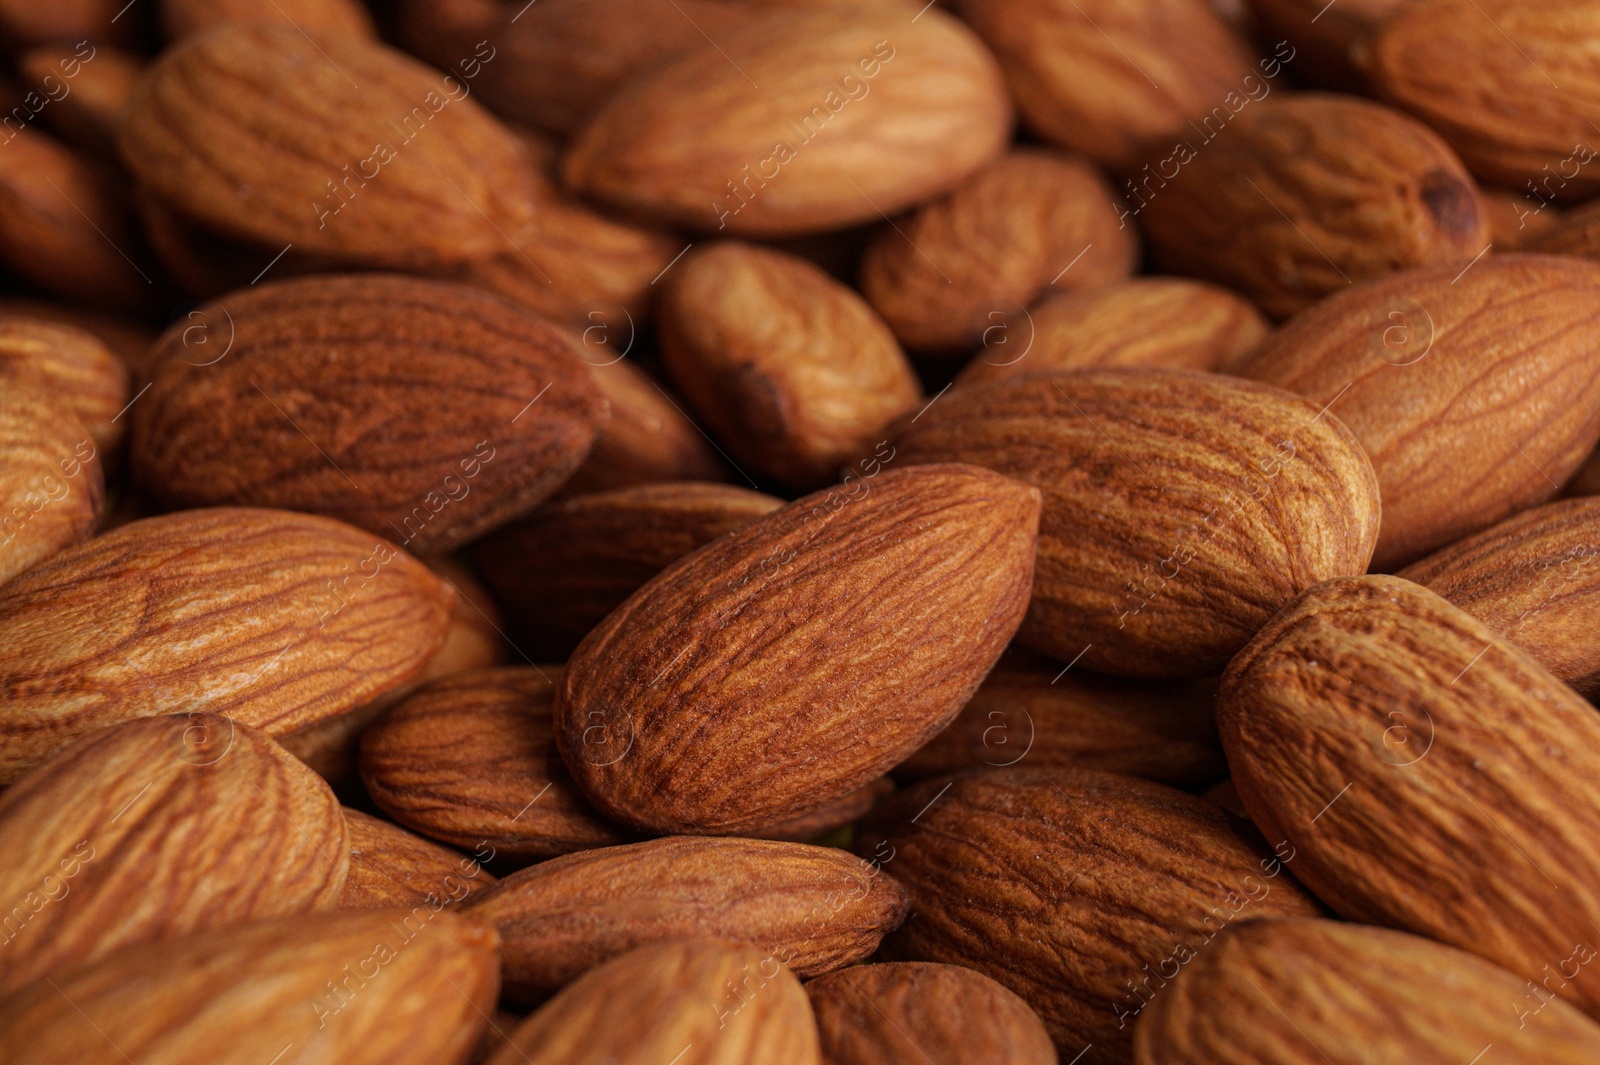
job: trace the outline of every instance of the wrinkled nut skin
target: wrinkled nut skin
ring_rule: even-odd
[[[1213,1065],[1221,1061],[1247,1061],[1273,1065],[1325,1065],[1329,1061],[1359,1061],[1373,1065],[1409,1065],[1418,1061],[1467,1062],[1491,1045],[1496,1058],[1517,1065],[1591,1061],[1600,1055],[1600,1027],[1567,1003],[1533,997],[1526,981],[1465,952],[1397,931],[1318,920],[1291,919],[1250,923],[1227,930],[1152,1005],[1135,1031],[1135,1065]]]
[[[283,735],[354,708],[420,672],[444,638],[450,613],[452,590],[418,562],[371,535],[327,519],[279,511],[217,508],[139,520],[62,552],[0,588],[0,782],[8,783],[76,737],[128,720],[188,707],[225,715],[272,735]],[[380,567],[372,577],[352,576],[364,564]]]
[[[586,970],[644,944],[707,935],[748,943],[803,977],[820,974],[867,958],[908,913],[906,890],[878,867],[840,850],[789,842],[691,837],[668,838],[571,854],[518,871],[468,900],[463,911],[496,924],[504,939],[504,977],[508,994],[532,1000],[554,992]]]
[[[1591,706],[1491,629],[1419,585],[1392,576],[1335,579],[1312,590],[1272,621],[1230,665],[1219,700],[1218,723],[1238,793],[1263,834],[1297,848],[1294,874],[1339,914],[1351,920],[1405,929],[1481,955],[1534,983],[1550,978],[1600,917],[1600,722]],[[1594,1014],[1600,1001],[1600,970],[1579,964],[1547,983],[1548,991]]]
[[[556,742],[575,780],[603,815],[657,833],[736,834],[805,813],[880,776],[948,724],[994,664],[1024,615],[1031,585],[1039,503],[1038,491],[975,467],[948,465],[885,472],[875,463],[872,476],[807,496],[716,540],[665,570],[610,615],[576,650],[559,685],[555,705]]]
[[[1041,1016],[1065,1062],[1078,1055],[1086,1065],[1127,1061],[1135,1020],[1151,996],[1164,994],[1161,972],[1209,949],[1220,930],[1238,922],[1277,916],[1314,916],[1319,908],[1288,874],[1300,861],[1287,846],[1259,853],[1233,829],[1229,817],[1196,797],[1148,781],[1082,770],[1017,768],[936,779],[900,793],[873,813],[856,842],[858,853],[871,854],[909,891],[914,916],[885,942],[885,957],[963,965],[987,975],[1020,996]]]
[[[496,882],[496,878],[480,866],[479,861],[419,837],[394,824],[353,809],[343,809],[349,844],[349,873],[338,901],[338,909],[407,909],[442,899],[446,905],[456,905],[474,893]]]
[[[1026,647],[1093,670],[1133,677],[1214,676],[1276,611],[1321,579],[1364,572],[1378,532],[1379,497],[1372,466],[1348,429],[1314,405],[1283,391],[1213,374],[1153,369],[1102,369],[1035,375],[954,390],[896,435],[899,462],[971,462],[1037,486],[1044,496],[1034,595],[1018,639]]]
[[[0,586],[67,547],[89,538],[103,515],[105,503],[104,476],[100,456],[90,432],[58,398],[54,391],[11,380],[6,358],[0,354],[0,452],[5,460],[0,469]]]
[[[215,715],[196,713],[150,717],[104,730],[69,746],[0,794],[0,842],[8,858],[0,872],[0,898],[10,900],[4,925],[5,968],[0,973],[0,995],[43,977],[92,962],[126,946],[228,928],[255,920],[333,908],[344,886],[348,864],[345,817],[326,783],[272,741],[254,730]]]
[[[1600,296],[1600,264],[1548,256],[1488,256],[1463,274],[1455,267],[1412,271],[1340,293],[1290,320],[1241,363],[1235,372],[1301,394],[1348,426],[1373,461],[1383,500],[1383,523],[1371,568],[1388,572],[1553,496],[1600,439],[1600,379],[1591,368],[1600,346],[1600,324],[1591,311]]]
[[[1420,122],[1381,105],[1342,96],[1309,94],[1264,100],[1243,111],[1224,128],[1156,149],[1148,167],[1138,173],[1128,199],[1160,268],[1228,285],[1253,299],[1271,318],[1280,319],[1350,285],[1414,267],[1454,264],[1458,271],[1489,245],[1488,221],[1472,178],[1444,142]]]
[[[926,962],[868,964],[827,974],[805,985],[820,1033],[826,1065],[924,1065],[928,1062],[1004,1062],[1008,1065],[1058,1065],[1057,1053],[1042,1022],[1023,1000],[1000,984],[970,968]]]
[[[163,334],[152,387],[134,409],[133,464],[137,480],[156,496],[181,507],[226,504],[280,507],[323,514],[365,528],[417,553],[443,553],[527,511],[549,496],[582,462],[609,410],[591,377],[549,323],[494,296],[457,285],[392,276],[348,275],[309,278],[251,287],[204,306]]]
[[[521,1025],[487,1065],[557,1065],[577,1061],[660,1062],[675,1065],[823,1065],[815,1022],[805,993],[795,975],[759,948],[732,942],[699,938],[678,942],[647,945],[599,966],[574,981]]]
[[[35,983],[0,1002],[0,1055],[17,1065],[48,1065],[68,1061],[91,1065],[196,1065],[260,1065],[262,1056],[295,1045],[294,1061],[310,1065],[389,1065],[400,1060],[465,1065],[478,1040],[498,992],[497,935],[481,923],[422,906],[410,909],[333,913],[265,921],[122,951],[90,966]],[[382,973],[358,983],[360,971]]]
[[[50,393],[49,400],[67,406],[90,431],[97,451],[115,453],[126,423],[115,422],[128,403],[129,373],[117,356],[92,332],[35,318],[0,314],[0,385],[7,389],[32,388]]]
[[[745,244],[721,243],[690,254],[665,278],[659,325],[663,363],[674,384],[733,454],[735,461],[796,488],[808,489],[836,481],[840,469],[871,450],[890,421],[921,404],[921,387],[891,331],[859,295],[803,259]]]

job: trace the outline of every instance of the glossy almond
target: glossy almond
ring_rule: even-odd
[[[1016,149],[981,169],[954,191],[880,233],[867,249],[861,264],[861,290],[908,348],[935,351],[971,348],[994,327],[1052,291],[1086,288],[1121,280],[1134,270],[1138,254],[1137,230],[1122,221],[1123,205],[1099,170],[1084,159],[1037,149]]]
[[[1238,367],[1239,373],[1301,394],[1348,425],[1373,461],[1383,498],[1383,524],[1372,568],[1389,570],[1552,497],[1600,438],[1600,379],[1591,370],[1600,342],[1600,325],[1589,311],[1600,296],[1600,264],[1549,256],[1489,256],[1465,272],[1449,267],[1410,272],[1339,294],[1288,322]]]
[[[367,533],[322,518],[276,511],[218,508],[140,520],[63,552],[0,588],[0,781],[9,782],[76,737],[133,718],[190,709],[219,713],[277,736],[353,708],[419,672],[445,635],[451,590],[410,557]]]
[[[1151,369],[1104,369],[1037,375],[954,390],[902,430],[896,441],[898,462],[971,462],[1037,486],[1044,497],[1034,595],[1019,640],[1034,650],[1096,670],[1130,676],[1172,677],[1214,675],[1272,614],[1320,579],[1365,571],[1378,530],[1379,498],[1371,465],[1348,429],[1310,403],[1277,389],[1211,374]]]
[[[359,0],[162,0],[160,8],[162,30],[172,39],[232,22],[250,22],[292,27],[320,41],[350,37],[375,37],[375,32],[370,14]]]
[[[504,938],[504,975],[508,992],[525,997],[551,993],[592,967],[644,944],[708,935],[749,943],[803,977],[818,974],[864,959],[907,914],[907,897],[900,885],[876,867],[839,850],[793,843],[738,839],[673,837],[571,854],[516,872],[468,900],[463,912],[494,922]]]
[[[410,908],[439,901],[453,906],[497,880],[483,868],[476,857],[468,857],[421,838],[391,823],[347,807],[344,812],[349,842],[349,874],[338,900],[339,909],[361,909]]]
[[[112,451],[120,442],[127,421],[120,418],[129,399],[128,371],[106,345],[89,331],[33,318],[0,315],[0,382],[6,389],[31,388],[48,392],[52,401],[67,406],[89,430],[97,451]]]
[[[56,390],[44,391],[15,381],[7,358],[0,354],[0,509],[0,586],[63,549],[91,536],[104,511],[104,480],[101,462],[89,430],[53,394]]]
[[[177,505],[256,504],[320,513],[359,525],[420,554],[447,551],[536,506],[580,465],[607,413],[606,403],[562,337],[548,323],[497,298],[460,286],[393,276],[349,275],[309,278],[249,288],[197,309],[163,334],[153,386],[134,409],[133,457],[136,476],[154,494]]]
[[[795,487],[809,488],[836,480],[840,468],[871,452],[889,421],[920,405],[921,387],[889,328],[856,293],[801,259],[750,245],[723,243],[690,254],[667,276],[660,309],[661,352],[667,373],[711,429],[728,446],[736,463]]]
[[[1420,586],[1396,577],[1374,576],[1328,581],[1275,618],[1230,666],[1219,701],[1218,722],[1237,789],[1252,818],[1269,839],[1287,839],[1299,851],[1294,874],[1343,917],[1409,930],[1484,956],[1594,1014],[1600,1001],[1600,968],[1563,964],[1578,943],[1600,944],[1591,922],[1600,921],[1600,726],[1594,708],[1488,627]]]
[[[345,819],[328,785],[276,744],[254,730],[209,713],[164,715],[126,723],[77,741],[17,781],[0,796],[0,843],[8,858],[0,874],[0,897],[10,901],[0,933],[7,963],[0,975],[0,993],[10,992],[40,978],[89,963],[129,945],[231,927],[254,920],[333,908],[345,883],[348,862]]]
[[[603,813],[626,824],[658,832],[736,834],[815,809],[881,775],[947,724],[975,690],[1022,619],[1032,582],[1038,492],[985,470],[947,465],[883,472],[803,498],[720,538],[665,570],[609,616],[576,650],[560,683],[555,706],[556,742],[577,783]]]

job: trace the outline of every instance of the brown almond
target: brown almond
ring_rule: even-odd
[[[371,535],[327,519],[278,511],[222,508],[184,512],[137,521],[58,554],[0,588],[0,782],[9,782],[76,737],[133,718],[189,709],[216,712],[278,736],[351,709],[418,673],[444,638],[450,607],[450,588],[405,554]]]
[[[132,944],[227,928],[254,920],[333,908],[344,886],[349,863],[344,816],[328,785],[276,744],[255,730],[209,713],[151,717],[106,729],[73,744],[12,784],[0,798],[0,843],[8,857],[0,876],[0,899],[9,900],[0,932],[7,961],[0,979],[0,993],[8,993],[44,976],[79,967]]]
[[[89,430],[70,411],[46,392],[14,382],[8,359],[0,353],[0,489],[0,586],[60,551],[91,536],[104,511],[104,478],[101,462]]]
[[[495,882],[496,878],[481,867],[478,861],[421,838],[391,823],[347,807],[344,812],[349,842],[349,873],[338,902],[339,909],[408,909],[439,900],[452,906]]]
[[[38,319],[0,315],[0,384],[10,388],[30,388],[50,393],[53,402],[67,405],[89,431],[97,451],[113,452],[120,443],[126,422],[120,421],[129,400],[129,372],[104,343],[91,332]]]
[[[1559,230],[1564,236],[1568,231],[1565,213],[1559,208],[1528,193],[1485,188],[1481,193],[1480,201],[1486,210],[1494,245],[1500,251],[1535,251],[1553,254],[1583,254],[1578,250],[1555,246],[1547,241],[1558,242],[1564,238],[1553,235]]]
[[[16,297],[0,297],[0,316],[30,318],[87,331],[100,339],[127,367],[132,378],[141,383],[151,347],[158,334],[143,321],[87,308]]]
[[[907,900],[903,889],[875,866],[839,850],[793,843],[730,838],[672,837],[566,855],[516,872],[468,900],[462,912],[496,923],[504,939],[504,977],[508,993],[529,998],[551,993],[590,968],[644,944],[708,935],[750,944],[801,976],[815,975],[865,959],[906,915]]]
[[[1529,239],[1525,250],[1542,254],[1579,256],[1591,260],[1600,260],[1600,211],[1595,204],[1586,204],[1557,217],[1556,209],[1546,207],[1537,217],[1554,219],[1549,226]],[[1530,209],[1537,208],[1540,204],[1534,203]]]
[[[84,40],[100,41],[119,34],[117,17],[125,6],[117,0],[66,0],[60,3],[43,5],[26,0],[0,0],[0,38],[12,46],[21,46]]]
[[[813,842],[840,845],[832,835],[866,815],[886,796],[895,790],[893,783],[888,777],[882,777],[804,814],[750,830],[749,835],[754,838],[803,843]]]
[[[1361,63],[1370,50],[1371,40],[1386,21],[1413,0],[1344,0],[1329,7],[1324,0],[1253,0],[1249,6],[1259,20],[1264,37],[1292,51],[1294,70],[1319,86],[1370,95],[1370,78]]]
[[[146,65],[143,56],[105,43],[93,44],[81,39],[75,45],[53,44],[34,49],[18,57],[19,74],[49,101],[39,104],[51,125],[64,140],[77,149],[103,159],[115,159],[115,141],[127,103]]]
[[[242,22],[265,23],[291,27],[320,41],[348,37],[371,38],[377,35],[370,14],[360,0],[162,0],[160,8],[162,30],[170,40],[230,23]]]

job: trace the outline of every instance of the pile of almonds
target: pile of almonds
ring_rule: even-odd
[[[0,1063],[48,1065],[1587,1065],[1600,1061],[1600,428],[1600,0],[0,0],[0,991]]]

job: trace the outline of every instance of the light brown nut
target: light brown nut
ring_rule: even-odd
[[[192,312],[163,334],[153,386],[134,408],[133,463],[138,481],[156,496],[181,506],[236,504],[282,507],[329,515],[375,532],[421,554],[448,551],[535,507],[579,467],[607,413],[606,400],[550,324],[500,299],[462,286],[392,276],[348,275],[309,278],[247,288]]]
[[[89,430],[69,410],[46,392],[13,382],[5,356],[0,353],[0,586],[56,553],[91,536],[104,513],[104,477],[100,459]]]
[[[37,47],[19,57],[18,68],[22,78],[43,96],[37,105],[52,127],[75,149],[106,159],[115,159],[115,142],[127,101],[145,68],[145,57],[106,43],[92,44],[81,40],[73,45],[59,43]]]
[[[670,837],[566,855],[516,872],[468,900],[462,911],[496,924],[504,938],[504,976],[508,993],[526,998],[551,993],[590,968],[644,944],[701,936],[732,939],[763,950],[767,959],[808,977],[865,959],[906,915],[908,899],[899,884],[870,864],[839,850],[794,843],[730,838]]]
[[[896,437],[899,462],[974,462],[1038,487],[1044,498],[1034,595],[1018,640],[1031,649],[1093,669],[1125,676],[1172,677],[1215,675],[1276,611],[1320,579],[1365,572],[1379,529],[1379,496],[1371,464],[1348,429],[1307,402],[1284,391],[1214,374],[1152,369],[1099,369],[1035,375],[953,390]]]
[[[1002,150],[1010,130],[1010,109],[999,68],[967,28],[935,8],[912,22],[899,9],[869,7],[769,14],[626,83],[573,139],[562,165],[565,182],[579,192],[662,221],[738,235],[780,236],[827,230],[892,214],[955,186]]]
[[[110,453],[119,445],[126,422],[120,420],[129,399],[128,371],[121,362],[93,332],[34,318],[9,316],[0,311],[0,384],[7,389],[30,388],[47,392],[51,401],[68,407],[89,431],[97,450]]]
[[[1383,497],[1383,523],[1372,568],[1390,570],[1554,496],[1600,438],[1600,379],[1591,371],[1600,343],[1600,323],[1590,311],[1600,297],[1600,265],[1569,258],[1510,255],[1487,257],[1464,273],[1454,266],[1410,272],[1338,294],[1287,323],[1238,366],[1237,373],[1299,393],[1348,425],[1372,459]]]
[[[156,332],[142,321],[80,307],[24,298],[4,297],[0,299],[0,315],[24,317],[83,330],[96,336],[127,366],[133,379],[142,383],[143,373]]]
[[[1375,103],[1334,95],[1299,95],[1255,102],[1217,130],[1207,128],[1175,145],[1161,145],[1137,176],[1127,198],[1162,269],[1230,285],[1256,302],[1269,316],[1280,319],[1354,283],[1378,278],[1406,268],[1452,264],[1457,272],[1489,246],[1488,224],[1473,180],[1443,140],[1415,119]]]
[[[1163,995],[1164,973],[1207,950],[1216,934],[1233,923],[1266,917],[1315,915],[1317,906],[1286,872],[1299,864],[1289,849],[1260,855],[1234,831],[1227,816],[1200,799],[1158,784],[1107,774],[1058,768],[993,770],[923,783],[880,807],[857,840],[858,852],[872,855],[909,890],[914,914],[884,946],[888,957],[966,965],[1000,982],[1038,1011],[1065,1062],[1077,1057],[1085,1065],[1127,1061],[1135,1021],[1152,996]]]
[[[576,781],[603,814],[635,827],[660,832],[732,835],[806,813],[880,776],[950,722],[990,669],[1023,616],[1031,583],[1039,498],[1036,491],[976,467],[947,465],[885,472],[803,498],[720,538],[665,570],[608,617],[576,650],[557,690],[556,742]]]
[[[321,41],[347,37],[372,38],[377,36],[370,14],[360,0],[160,0],[160,26],[169,40],[232,22],[266,23],[293,29]],[[439,66],[448,68],[449,59]]]
[[[337,801],[322,780],[260,732],[211,714],[173,714],[128,722],[78,741],[40,765],[0,794],[0,842],[8,858],[0,872],[0,946],[7,962],[0,974],[0,995],[39,979],[95,961],[126,946],[227,928],[254,920],[333,908],[344,886],[348,864],[345,821]]]
[[[805,993],[795,975],[756,947],[707,939],[647,945],[586,972],[519,1027],[487,1065],[564,1065],[581,1061],[632,1063],[660,1062],[675,1065],[822,1065],[815,1022]]]
[[[17,1065],[70,1061],[84,1065],[195,1065],[261,1065],[263,1054],[282,1054],[293,1046],[296,1065],[381,1065],[402,1060],[423,1060],[440,1065],[463,1065],[477,1042],[497,993],[496,937],[492,929],[450,913],[419,909],[351,912],[279,919],[123,951],[89,967],[35,984],[0,1003],[0,1054]]]
[[[1245,1060],[1266,1065],[1324,1065],[1331,1060],[1357,1060],[1374,1065],[1406,1065],[1421,1061],[1470,1061],[1491,1046],[1494,1058],[1515,1065],[1589,1061],[1600,1055],[1600,1027],[1568,1004],[1535,996],[1523,980],[1470,954],[1399,932],[1321,920],[1278,920],[1252,923],[1227,930],[1153,1006],[1136,1033],[1135,1060],[1139,1065],[1200,1065]]]
[[[0,589],[0,783],[10,781],[76,737],[128,719],[185,710],[217,712],[276,736],[347,711],[404,682],[421,669],[445,637],[451,590],[412,558],[371,535],[323,518],[277,511],[218,508],[140,520],[60,553]]]
[[[713,432],[727,444],[736,463],[803,490],[834,481],[842,467],[869,453],[889,421],[920,405],[921,389],[891,330],[856,293],[799,258],[745,244],[721,243],[690,254],[667,275],[660,308],[660,340],[666,372]]]
[[[867,249],[861,264],[861,290],[908,348],[934,352],[969,349],[984,340],[995,327],[1051,292],[1093,287],[1126,278],[1138,263],[1137,231],[1121,219],[1125,208],[1100,171],[1083,159],[1038,149],[1016,149],[979,170],[957,189],[880,233]]]
[[[1574,944],[1600,945],[1600,845],[1600,724],[1595,709],[1488,627],[1418,585],[1393,577],[1373,576],[1327,581],[1275,618],[1229,667],[1219,701],[1218,722],[1240,797],[1265,836],[1297,847],[1294,874],[1344,918],[1404,929],[1477,953],[1593,1013],[1600,1002],[1600,967],[1571,962]]]
[[[347,807],[344,812],[349,842],[349,873],[338,902],[339,909],[409,909],[438,899],[451,906],[494,883],[497,879],[481,867],[478,861],[421,838],[391,823]]]

